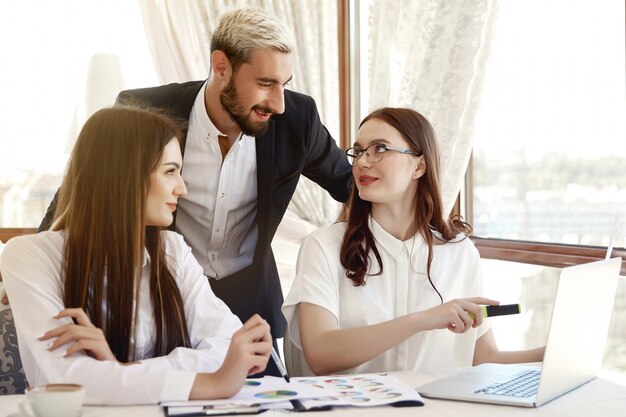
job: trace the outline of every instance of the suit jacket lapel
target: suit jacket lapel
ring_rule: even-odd
[[[257,212],[258,240],[255,255],[255,260],[262,259],[264,249],[268,247],[268,229],[272,189],[274,161],[274,146],[275,142],[274,137],[274,121],[270,120],[268,131],[263,135],[256,138],[257,168]]]

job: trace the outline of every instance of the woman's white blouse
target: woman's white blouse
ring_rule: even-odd
[[[38,336],[71,320],[52,318],[65,307],[62,294],[63,288],[61,274],[65,232],[44,232],[39,234],[13,238],[6,245],[0,259],[0,267],[14,315],[21,358],[30,386],[61,382],[82,384],[87,387],[87,402],[93,404],[143,404],[174,400],[187,400],[197,372],[214,372],[220,367],[224,359],[233,333],[241,327],[241,322],[212,291],[206,277],[181,236],[173,232],[162,232],[167,260],[181,293],[192,348],[176,348],[168,356],[152,358],[155,335],[154,317],[149,290],[150,261],[145,252],[140,287],[138,327],[135,336],[135,358],[140,364],[125,366],[113,361],[98,361],[81,352],[62,358],[69,344],[53,351],[46,350],[50,341],[39,341]]]
[[[425,310],[440,304],[440,300],[428,281],[426,273],[428,249],[426,241],[419,234],[406,241],[395,239],[370,217],[370,226],[383,263],[383,274],[366,276],[366,285],[357,287],[346,276],[339,258],[340,248],[347,223],[338,223],[316,231],[306,238],[300,249],[294,282],[282,308],[287,321],[292,355],[286,354],[291,370],[307,375],[312,374],[302,353],[298,315],[298,303],[305,302],[321,306],[335,316],[339,329],[360,327],[387,321],[413,312]],[[420,332],[391,349],[358,367],[343,372],[360,373],[405,370],[438,370],[455,367],[472,366],[475,342],[488,329],[486,324],[462,334],[455,334],[446,329]],[[481,295],[481,278],[478,252],[471,241],[460,236],[452,243],[434,245],[430,277],[445,301],[457,299]],[[377,273],[380,267],[371,252],[369,273]]]

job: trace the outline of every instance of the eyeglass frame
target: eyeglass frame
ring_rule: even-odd
[[[353,165],[364,155],[367,155],[368,159],[371,163],[376,163],[380,162],[384,158],[384,154],[389,150],[405,154],[420,156],[424,153],[414,151],[409,149],[403,149],[390,146],[384,143],[373,143],[365,148],[356,148],[353,146],[345,150],[345,153],[350,164]],[[381,152],[376,152],[381,154],[380,160],[374,161],[370,160],[371,157],[367,150],[373,146],[379,146],[384,147],[385,151]],[[350,153],[350,151],[354,151],[355,149],[359,149],[362,151],[361,155],[355,155]]]

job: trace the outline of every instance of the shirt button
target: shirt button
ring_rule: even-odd
[[[215,254],[212,254],[211,257],[212,260],[215,260],[216,258]]]
[[[216,229],[216,232],[220,232],[220,228],[218,226]]]
[[[220,198],[224,198],[225,197],[225,193],[221,193]]]

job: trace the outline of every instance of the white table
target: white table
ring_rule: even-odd
[[[537,409],[530,409],[506,406],[479,404],[442,400],[424,399],[425,405],[421,407],[395,408],[391,407],[371,408],[358,408],[354,407],[335,409],[330,411],[298,413],[297,415],[321,417],[354,416],[370,417],[374,415],[378,417],[410,416],[415,417],[447,416],[452,417],[500,417],[519,416],[566,417],[626,417],[626,382],[623,378],[619,381],[614,373],[603,371],[600,377],[559,398]],[[91,407],[85,405],[81,417],[119,417],[123,416],[142,417],[160,417],[164,415],[160,406]],[[11,396],[0,396],[0,417],[24,417],[18,410],[18,403],[25,399],[20,394]],[[414,372],[393,373],[404,382],[413,386],[425,384],[444,375],[427,375]],[[264,417],[284,417],[286,412],[268,411],[260,415]]]

